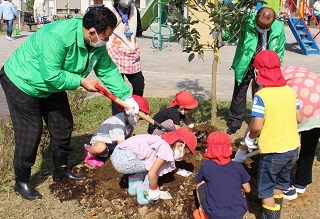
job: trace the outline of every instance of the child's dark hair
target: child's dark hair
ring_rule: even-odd
[[[106,31],[107,27],[109,27],[113,29],[116,27],[117,23],[117,19],[113,12],[109,9],[105,7],[96,7],[91,9],[84,15],[83,20],[83,27],[86,29],[95,28],[97,33],[98,34]]]

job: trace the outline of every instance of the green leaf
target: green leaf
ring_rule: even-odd
[[[188,61],[191,62],[194,58],[195,54],[193,53],[191,53],[188,58]]]

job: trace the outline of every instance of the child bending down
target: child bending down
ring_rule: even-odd
[[[92,137],[90,141],[90,145],[85,146],[86,155],[85,159],[88,165],[93,166],[100,166],[104,164],[104,162],[98,158],[101,157],[106,157],[113,151],[117,144],[121,143],[132,135],[133,131],[133,126],[137,125],[141,118],[137,115],[132,116],[125,113],[123,109],[119,109],[121,112],[109,118],[102,123],[96,133]],[[133,99],[137,102],[140,110],[141,111],[149,115],[151,114],[148,103],[146,99],[140,96],[136,95],[132,95]]]
[[[196,210],[194,213],[195,218],[201,218],[197,215],[205,213],[209,219],[241,219],[247,211],[248,208],[246,200],[242,192],[249,193],[251,189],[249,184],[250,176],[241,164],[230,160],[230,156],[232,155],[231,142],[229,135],[223,132],[212,132],[207,139],[207,149],[205,155],[209,160],[204,161],[201,165],[199,171],[195,177],[197,194],[198,200],[200,204],[200,209]]]
[[[190,153],[194,154],[197,144],[196,136],[189,129],[181,128],[172,132],[166,132],[161,136],[146,134],[137,135],[130,138],[117,145],[111,157],[112,164],[117,171],[123,174],[129,174],[129,186],[128,191],[130,195],[137,195],[138,203],[143,204],[147,204],[160,198],[160,192],[158,184],[158,177],[173,171],[176,170],[175,160],[182,160],[185,154]],[[142,194],[145,190],[149,193],[145,199]],[[133,180],[138,182],[135,187]]]
[[[189,91],[179,91],[181,92],[177,93],[175,98],[167,108],[161,109],[158,113],[157,112],[153,118],[157,122],[162,124],[165,128],[172,129],[176,129],[180,128],[183,124],[186,124],[189,128],[193,128],[193,124],[192,124],[187,116],[186,117],[187,113],[198,106],[198,102]],[[163,131],[160,130],[154,125],[149,124],[148,130],[147,130],[149,134],[162,135]]]

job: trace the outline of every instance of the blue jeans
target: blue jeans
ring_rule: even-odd
[[[12,36],[13,28],[13,19],[11,20],[5,20],[5,22],[7,27],[6,31],[7,29],[7,36],[11,37]]]
[[[274,189],[283,190],[288,189],[290,185],[290,174],[291,170],[296,162],[298,158],[298,148],[284,153],[279,153],[261,154],[260,157],[258,173],[257,179],[258,189],[258,196],[262,199],[269,198],[274,196],[273,191]]]

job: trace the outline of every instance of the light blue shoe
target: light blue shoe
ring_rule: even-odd
[[[129,175],[128,182],[128,193],[132,196],[138,195],[137,194],[137,190],[136,185],[141,184],[143,181],[143,179],[139,177],[135,177],[135,175],[131,175],[130,177]]]
[[[148,204],[152,202],[153,201],[149,201],[146,197],[144,193],[149,191],[149,186],[147,185],[142,184],[138,184],[137,186],[136,184],[137,194],[137,200],[140,205]]]

